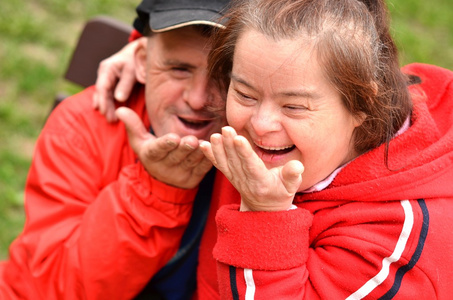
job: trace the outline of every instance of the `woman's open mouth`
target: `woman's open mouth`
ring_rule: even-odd
[[[282,147],[266,147],[255,145],[259,151],[260,151],[265,154],[272,155],[282,155],[291,152],[294,148],[295,150],[295,145],[288,146]]]

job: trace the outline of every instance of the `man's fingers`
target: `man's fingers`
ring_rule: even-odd
[[[108,122],[114,122],[118,121],[118,119],[115,112],[116,108],[114,103],[112,102],[114,101],[104,100],[102,101],[106,104],[105,111],[105,116]]]
[[[204,177],[204,176],[213,166],[213,165],[210,160],[206,157],[202,157],[204,158],[197,164],[193,170],[193,174],[196,176]]]
[[[112,59],[104,59],[100,64],[97,73],[97,78],[95,84],[95,93],[93,99],[93,107],[98,108],[101,113],[104,114],[106,110],[106,106],[108,102],[113,102],[113,91],[117,83],[120,72],[117,68],[112,62]]]
[[[120,102],[124,102],[128,99],[137,80],[135,71],[134,66],[126,65],[123,69],[121,73],[120,77],[115,89],[114,96],[116,100]]]
[[[203,155],[199,148],[198,150],[199,144],[198,139],[194,136],[186,136],[180,139],[178,147],[174,149],[167,149],[170,150],[166,158],[167,162],[171,165],[181,165],[184,169],[189,169],[193,168],[196,163],[201,159]]]
[[[116,115],[125,125],[128,135],[130,144],[137,154],[141,143],[152,135],[147,131],[138,115],[130,109],[125,107],[121,107],[116,110]]]
[[[202,161],[207,159],[200,148],[199,147],[196,149],[192,150],[189,152],[187,152],[185,157],[182,157],[181,163],[181,167],[186,170],[194,169],[198,165],[202,162]]]

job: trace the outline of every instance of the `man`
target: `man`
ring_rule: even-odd
[[[206,140],[224,124],[224,119],[214,114],[210,108],[219,102],[220,96],[207,74],[207,56],[210,50],[209,37],[213,27],[223,27],[217,20],[228,1],[197,0],[147,1],[145,17],[150,29],[145,42],[139,43],[135,50],[136,78],[142,85],[136,87],[123,107],[116,114],[123,122],[109,124],[102,115],[92,109],[91,103],[94,91],[92,87],[66,100],[52,113],[37,142],[36,149],[25,190],[27,218],[23,233],[11,244],[9,260],[0,265],[0,299],[123,299],[161,297],[168,299],[190,299],[195,287],[195,274],[199,242],[209,207],[213,176],[212,166],[198,148],[199,140]]]

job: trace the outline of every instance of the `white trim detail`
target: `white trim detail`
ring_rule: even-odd
[[[347,300],[356,300],[361,299],[365,297],[369,294],[377,287],[388,277],[389,273],[390,264],[399,260],[405,248],[410,234],[413,228],[414,220],[414,216],[412,208],[410,202],[407,200],[402,200],[401,203],[405,214],[405,218],[402,230],[399,237],[394,251],[391,256],[383,259],[382,263],[382,267],[379,273],[372,278],[367,282],[360,288],[355,292],[348,297]]]
[[[244,269],[244,276],[246,284],[246,289],[245,300],[252,300],[254,299],[256,287],[254,282],[252,269]]]

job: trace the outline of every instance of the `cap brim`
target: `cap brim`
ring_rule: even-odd
[[[218,21],[222,17],[220,14],[210,11],[191,10],[187,9],[188,10],[182,10],[150,12],[150,16],[149,23],[150,27],[153,32],[162,32],[191,25],[207,25],[222,28],[226,27]],[[175,22],[176,19],[179,22]]]

